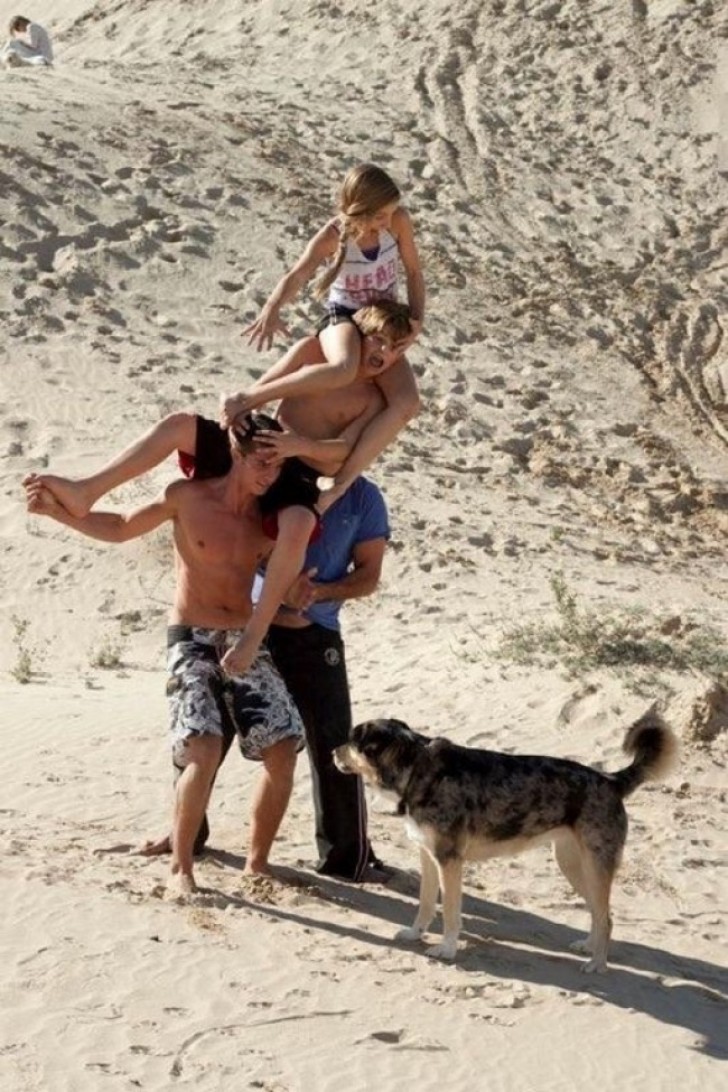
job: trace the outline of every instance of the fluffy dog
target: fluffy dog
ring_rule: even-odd
[[[677,757],[677,740],[653,707],[627,731],[623,747],[633,762],[611,775],[563,758],[521,756],[459,746],[443,738],[429,738],[392,719],[371,720],[353,727],[349,741],[334,750],[334,760],[341,772],[359,774],[369,784],[396,797],[400,814],[405,814],[409,835],[420,844],[421,876],[419,909],[412,927],[399,931],[397,940],[418,940],[435,917],[438,889],[442,891],[443,942],[428,949],[428,954],[447,960],[455,959],[461,919],[463,861],[513,855],[534,845],[553,842],[559,867],[575,891],[584,899],[592,919],[588,938],[572,947],[591,956],[582,969],[588,972],[605,970],[612,925],[609,907],[610,891],[626,839],[628,822],[623,800],[645,781],[659,779],[667,773]]]

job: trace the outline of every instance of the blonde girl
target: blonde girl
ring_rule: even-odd
[[[413,333],[396,347],[401,354],[421,332],[424,317],[425,288],[410,216],[401,204],[399,188],[385,171],[373,164],[360,164],[346,173],[339,197],[337,214],[310,241],[299,259],[277,284],[255,322],[244,331],[258,348],[269,348],[278,329],[287,332],[280,318],[281,309],[294,298],[322,265],[326,265],[316,284],[316,294],[325,299],[325,314],[317,329],[326,364],[297,370],[295,374],[277,378],[275,368],[253,388],[225,405],[228,419],[279,398],[318,393],[353,382],[359,365],[362,340],[351,318],[359,308],[382,299],[396,299],[400,263],[404,270]],[[340,495],[376,457],[419,410],[419,397],[411,366],[403,355],[378,382],[387,402],[385,410],[372,421],[334,480],[334,495]]]

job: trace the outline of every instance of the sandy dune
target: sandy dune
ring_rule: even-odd
[[[494,654],[505,629],[553,615],[555,574],[594,612],[630,609],[727,634],[728,398],[726,235],[728,20],[720,2],[477,0],[387,3],[118,0],[102,4],[70,0],[31,10],[55,36],[54,70],[0,70],[0,241],[1,663],[4,718],[2,1020],[0,1082],[9,1092],[255,1088],[276,1092],[447,1087],[458,1089],[719,1088],[728,1052],[726,937],[726,694],[701,673],[595,671],[568,678],[559,662],[519,667]],[[394,875],[389,884],[355,889],[312,872],[312,810],[305,758],[276,852],[281,879],[252,882],[241,877],[252,769],[231,755],[215,793],[212,851],[199,866],[205,892],[188,907],[161,901],[165,864],[128,855],[129,846],[166,828],[170,806],[162,636],[171,587],[168,537],[107,549],[25,515],[19,481],[29,469],[81,475],[169,410],[192,406],[214,415],[220,391],[244,385],[275,357],[255,355],[239,332],[330,209],[336,184],[351,163],[377,161],[399,180],[416,224],[430,298],[426,332],[413,354],[425,410],[371,471],[388,498],[395,531],[379,595],[348,607],[347,640],[356,716],[391,715],[469,745],[565,755],[617,769],[624,727],[658,696],[684,742],[680,773],[630,800],[631,834],[614,900],[615,938],[609,975],[586,978],[568,948],[587,916],[545,851],[468,870],[462,952],[450,967],[390,939],[415,914],[417,857],[389,806],[372,803],[371,836]],[[149,496],[176,472],[172,463],[113,495],[115,506]],[[318,307],[307,294],[286,312],[293,335],[309,330]],[[0,26],[17,11],[0,2]]]

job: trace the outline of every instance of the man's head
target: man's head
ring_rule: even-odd
[[[256,443],[256,436],[265,431],[284,431],[277,420],[265,414],[257,413],[250,413],[240,416],[228,430],[233,464],[242,466],[246,473],[246,483],[253,494],[262,495],[273,484],[280,472],[282,461],[277,455],[268,453]]]
[[[391,300],[383,300],[358,310],[352,318],[362,337],[362,351],[359,378],[374,378],[384,372],[402,356],[402,350],[398,347],[412,332],[409,308],[405,305]]]
[[[30,20],[23,16],[14,16],[11,20],[9,26],[9,32],[12,37],[25,33],[30,25]]]

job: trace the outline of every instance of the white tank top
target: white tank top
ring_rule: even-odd
[[[388,230],[380,231],[378,251],[375,257],[367,257],[353,239],[347,240],[345,257],[336,277],[329,290],[329,302],[354,310],[381,299],[396,299],[399,249],[397,241]]]

